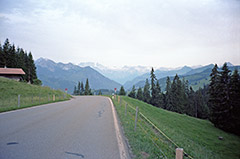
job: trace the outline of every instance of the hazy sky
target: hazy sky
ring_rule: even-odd
[[[34,59],[41,57],[49,58],[57,62],[71,62],[77,64],[81,62],[97,62],[107,66],[140,65],[159,67],[176,67],[186,65],[203,65],[211,63],[216,63],[221,64],[226,61],[236,64],[240,64],[240,0],[142,0],[0,0],[0,40],[2,44],[7,37],[12,42],[33,53]]]

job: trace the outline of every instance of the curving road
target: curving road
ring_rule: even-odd
[[[94,159],[120,159],[119,146],[116,135],[112,110],[112,108],[108,98],[104,97],[98,97],[94,96],[88,97],[75,97],[72,100],[63,102],[44,105],[0,114],[0,159],[55,159],[72,159],[74,158],[79,159],[83,158]]]

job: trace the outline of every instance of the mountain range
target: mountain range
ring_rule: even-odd
[[[100,73],[109,78],[123,85],[127,82],[139,76],[140,76],[145,73],[149,72],[151,69],[151,67],[145,66],[126,66],[119,68],[121,67],[107,67],[102,65],[98,63],[88,62],[83,62],[78,64],[79,66],[84,67],[89,66],[96,70]]]
[[[74,89],[74,86],[77,85],[78,81],[82,82],[85,84],[87,77],[89,80],[89,82],[91,89],[112,89],[116,88],[119,89],[121,85],[118,83],[104,76],[100,73],[94,69],[88,66],[84,67],[82,67],[75,65],[71,63],[66,64],[60,63],[55,63],[54,61],[47,59],[43,58],[39,58],[35,63],[37,68],[37,72],[38,78],[42,81],[44,86],[48,86],[55,89],[60,89],[65,90],[63,89],[68,88],[68,93],[72,93]]]
[[[100,89],[107,89],[112,90],[115,88],[119,89],[122,84],[126,90],[130,90],[134,84],[136,88],[143,87],[147,78],[149,79],[150,75],[151,67],[141,66],[125,66],[121,68],[109,68],[98,63],[86,62],[88,63],[80,63],[77,65],[70,63],[65,64],[61,62],[57,63],[49,59],[44,58],[40,58],[35,62],[37,69],[37,74],[39,79],[42,80],[43,84],[52,88],[65,90],[63,89],[68,88],[68,92],[72,93],[75,85],[80,81],[85,82],[87,78],[89,79],[90,87],[95,90]],[[207,84],[209,84],[210,74],[214,64],[210,64],[205,66],[191,67],[186,66],[179,68],[174,69],[164,68],[159,68],[155,70],[155,74],[160,84],[162,91],[164,91],[166,86],[166,77],[169,76],[171,81],[175,75],[178,74],[180,78],[187,80],[194,90],[196,90],[200,87],[202,87]],[[230,63],[228,63],[229,69],[232,70],[236,69],[240,70],[240,66],[234,66]]]
[[[195,90],[195,91],[201,87],[202,88],[210,83],[210,75],[214,66],[213,64],[210,64],[199,68],[193,69],[189,69],[191,70],[185,73],[184,72],[183,70],[187,70],[187,69],[183,67],[182,69],[176,70],[174,75],[167,75],[169,76],[171,81],[173,80],[175,75],[176,75],[177,73],[181,80],[189,81],[188,82],[189,86],[192,86],[193,90]],[[166,86],[166,82],[167,76],[161,78],[157,78],[159,82],[162,91],[165,91]],[[145,84],[145,80],[141,80],[140,82],[140,78],[139,78],[137,83],[134,84],[136,88],[140,88],[139,87],[143,88]],[[236,69],[240,72],[240,66],[234,66],[230,63],[227,63],[229,70],[233,71],[232,72]],[[151,80],[149,79],[150,75],[150,73],[147,79]],[[173,73],[175,72],[170,72]],[[127,88],[130,89],[132,88]],[[219,70],[220,72],[220,69]],[[157,73],[156,74],[157,76]]]

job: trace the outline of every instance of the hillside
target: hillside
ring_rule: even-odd
[[[20,95],[20,107],[26,107],[30,106],[43,104],[51,102],[55,102],[53,100],[53,96],[55,96],[55,101],[59,101],[69,99],[71,96],[59,90],[53,90],[48,87],[44,87],[35,85],[28,84],[23,82],[19,82],[12,80],[6,78],[0,77],[0,112],[14,109],[18,109],[18,95]]]
[[[240,137],[223,131],[219,129],[215,128],[213,124],[207,120],[203,120],[195,118],[182,114],[172,112],[159,108],[154,107],[141,101],[127,97],[122,97],[122,106],[120,107],[118,101],[113,99],[114,105],[115,105],[122,124],[124,128],[124,131],[133,150],[134,155],[138,158],[143,158],[144,156],[148,156],[148,158],[160,158],[164,156],[164,155],[168,158],[174,158],[175,146],[168,140],[170,139],[176,144],[180,147],[183,148],[186,153],[194,158],[200,158],[198,159],[206,158],[227,159],[225,158],[233,159],[237,159],[240,157],[240,153],[239,149],[240,145]],[[139,119],[137,127],[136,132],[134,132],[134,126],[135,110],[136,106],[140,107],[139,108],[139,112],[143,114],[156,126],[166,135],[169,139],[162,135],[157,133],[156,129],[152,129],[152,126],[147,126],[148,122],[144,121],[140,114]],[[128,103],[127,110],[127,115],[125,115],[125,103]],[[222,140],[218,139],[220,135],[224,139]],[[131,110],[130,106],[135,108]]]
[[[213,65],[209,65],[205,67],[192,70],[189,72],[183,75],[179,75],[180,79],[183,79],[188,80],[189,84],[190,87],[191,85],[193,89],[196,90],[200,88],[200,87],[203,88],[205,84],[206,85],[209,84],[210,76],[212,68],[210,67]],[[162,91],[165,91],[166,85],[166,81],[167,77],[163,77],[165,78],[161,78],[158,80]],[[145,80],[143,80],[136,83],[135,84],[136,88],[141,87],[143,88],[145,84]],[[231,66],[230,65],[229,70],[234,71],[235,69],[239,69],[237,70],[240,71],[240,66]],[[173,80],[174,76],[170,76],[170,79]]]
[[[39,78],[43,83],[43,85],[45,85],[55,89],[60,89],[65,90],[63,89],[68,88],[70,94],[71,92],[72,94],[75,84],[76,86],[78,81],[81,81],[85,83],[88,77],[91,89],[112,89],[117,88],[119,89],[121,85],[118,83],[104,76],[92,68],[90,67],[81,67],[70,63],[66,64],[60,63],[55,63],[54,61],[47,59],[45,59],[41,58],[36,61],[37,73],[37,74]]]

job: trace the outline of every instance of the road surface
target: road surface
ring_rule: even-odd
[[[108,98],[91,96],[87,97],[81,96],[83,97],[76,97],[72,100],[58,103],[54,103],[5,113],[0,113],[0,159],[63,159],[72,159],[74,158],[79,159],[83,158],[92,159],[120,159],[119,144],[117,140],[114,123],[112,108]]]

